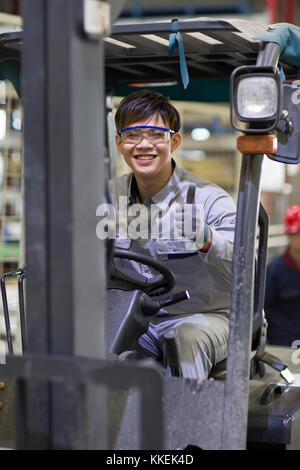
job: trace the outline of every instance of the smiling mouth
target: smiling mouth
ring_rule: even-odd
[[[156,158],[156,156],[154,155],[139,155],[135,156],[135,159],[140,160],[152,160]]]

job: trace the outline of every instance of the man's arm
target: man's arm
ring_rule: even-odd
[[[232,199],[226,192],[223,191],[217,192],[211,194],[205,208],[205,221],[209,228],[209,238],[199,252],[199,255],[203,262],[215,266],[223,276],[229,280],[231,279],[232,269],[233,244],[235,234],[236,208]]]

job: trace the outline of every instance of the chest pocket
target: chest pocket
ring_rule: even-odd
[[[195,243],[192,242],[186,239],[182,239],[178,240],[170,239],[172,240],[158,240],[156,243],[156,251],[158,259],[163,261],[181,259],[189,258],[189,257],[197,255],[197,249]]]
[[[188,239],[184,238],[180,239],[171,239],[157,240],[156,245],[156,251],[158,259],[166,262],[168,260],[176,260],[188,258],[197,255],[197,248],[195,243]],[[187,191],[186,200],[186,204],[193,204],[195,201],[196,183],[191,183]]]
[[[120,238],[116,238],[114,242],[114,249],[130,250],[132,242],[131,238],[126,238],[122,239]],[[124,267],[129,268],[132,262],[129,261],[125,259],[118,258],[114,258],[113,260],[113,264],[114,264],[116,268],[120,268]]]
[[[131,245],[132,241],[130,238],[126,238],[122,239],[120,238],[116,238],[114,242],[114,247],[116,248],[125,249],[129,249]]]
[[[186,239],[180,239],[176,240],[165,240],[157,241],[156,250],[157,248],[157,259],[166,265],[169,270],[174,274],[176,282],[176,290],[188,289],[190,293],[194,296],[191,292],[191,288],[194,280],[198,278],[197,269],[199,266],[198,253],[194,250],[187,251],[186,245],[187,241]]]

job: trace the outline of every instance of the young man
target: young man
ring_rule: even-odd
[[[180,124],[180,116],[168,98],[156,92],[146,90],[135,92],[124,98],[120,104],[115,116],[116,130],[116,145],[132,172],[110,182],[110,188],[114,204],[120,209],[120,197],[125,197],[129,212],[136,204],[148,211],[149,217],[154,213],[159,215],[149,222],[156,235],[140,238],[130,237],[117,238],[114,246],[143,253],[165,263],[174,274],[176,279],[174,292],[187,289],[190,295],[190,299],[161,310],[153,317],[146,333],[139,338],[138,352],[144,356],[151,356],[159,361],[163,360],[164,335],[169,329],[176,330],[179,340],[182,373],[184,377],[202,379],[207,377],[212,366],[226,357],[229,322],[229,310],[231,283],[232,252],[235,224],[235,206],[229,195],[216,185],[204,180],[177,166],[171,155],[181,145]],[[120,265],[137,271],[145,276],[151,277],[156,273],[145,266],[132,261],[116,260]],[[192,210],[182,210],[187,202]],[[170,220],[162,230],[165,220]],[[152,211],[153,205],[158,211]]]
[[[288,237],[288,246],[284,254],[276,257],[268,264],[266,283],[265,306],[266,317],[268,322],[267,338],[270,344],[281,345],[290,347],[294,341],[300,342],[300,238],[300,204],[296,204],[288,208],[285,214],[285,231]]]

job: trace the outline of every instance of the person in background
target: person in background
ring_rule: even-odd
[[[300,204],[296,204],[288,208],[285,214],[285,231],[288,237],[288,245],[285,253],[274,258],[269,264],[267,270],[265,301],[265,312],[268,323],[267,337],[269,344],[273,344],[285,346],[291,346],[294,341],[300,340]]]

